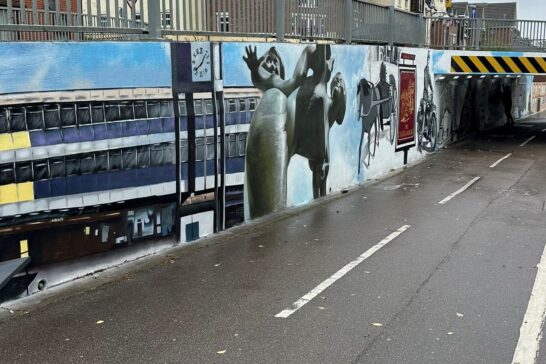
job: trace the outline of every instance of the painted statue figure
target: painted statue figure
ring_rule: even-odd
[[[358,111],[359,119],[362,123],[362,127],[358,154],[359,156],[358,173],[360,174],[362,162],[365,166],[369,166],[372,157],[374,157],[376,149],[379,144],[380,130],[383,131],[385,125],[389,125],[389,130],[388,139],[391,144],[394,142],[395,134],[396,102],[397,98],[396,80],[392,73],[388,78],[385,62],[380,65],[380,79],[376,85],[364,78],[360,80],[357,86],[358,106]],[[364,144],[364,137],[367,133],[367,141],[365,155],[362,157],[362,151]]]
[[[258,59],[255,48],[247,47],[244,59],[250,69],[253,85],[264,93],[253,117],[248,134],[245,168],[246,176],[245,186],[249,209],[250,218],[259,217],[286,207],[287,189],[287,172],[290,159],[296,153],[308,159],[313,176],[313,194],[315,198],[326,194],[326,183],[329,167],[329,130],[334,122],[341,123],[344,119],[346,100],[346,87],[340,73],[336,74],[332,80],[329,94],[327,85],[331,78],[334,62],[331,56],[330,46],[325,45],[307,46],[300,56],[291,79],[286,80],[283,62],[274,46]]]
[[[430,50],[427,56],[427,63],[424,72],[424,87],[423,96],[421,100],[419,110],[417,116],[417,148],[420,153],[427,144],[429,145],[429,151],[434,151],[437,145],[438,127],[436,112],[436,107],[434,103],[434,88],[432,82],[432,77],[430,69]]]

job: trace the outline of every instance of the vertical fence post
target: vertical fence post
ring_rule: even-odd
[[[389,20],[387,25],[388,39],[388,43],[391,47],[392,46],[394,45],[395,29],[397,29],[397,27],[395,23],[395,7],[393,6],[389,6]]]
[[[352,33],[354,24],[353,23],[354,19],[353,18],[353,0],[345,0],[345,15],[344,19],[345,23],[345,42],[348,44],[352,43]]]
[[[286,0],[275,0],[276,25],[276,35],[277,41],[281,42],[284,41],[285,33],[285,8]]]
[[[153,1],[148,1],[148,25],[149,37],[155,39],[161,38],[161,14],[160,1],[156,0],[151,0]],[[126,16],[126,14],[123,15]]]
[[[480,19],[474,19],[474,29],[475,27],[474,33],[475,39],[474,46],[474,50],[480,50],[481,37],[482,33],[481,30],[482,24],[482,20]]]
[[[428,21],[424,18],[423,14],[419,14],[419,28],[418,43],[418,47],[423,47],[426,45],[428,45],[427,40],[427,26],[426,21]]]

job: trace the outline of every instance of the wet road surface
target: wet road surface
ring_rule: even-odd
[[[84,283],[77,294],[67,294],[0,319],[0,363],[61,363],[82,362],[167,363],[512,363],[531,296],[538,270],[546,239],[546,120],[537,115],[510,129],[496,130],[443,150],[421,163],[385,180],[271,219],[223,233],[209,241],[210,246],[175,250],[141,264],[136,272],[120,274],[105,284]],[[310,292],[316,293],[287,317],[274,317]],[[410,227],[375,251],[377,244],[404,225]],[[534,359],[536,363],[546,363],[546,345],[542,339],[543,351]],[[336,273],[357,259],[357,263],[339,277]],[[368,251],[374,253],[359,260]]]

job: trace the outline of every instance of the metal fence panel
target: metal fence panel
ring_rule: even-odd
[[[287,37],[296,37],[304,39],[343,39],[344,35],[345,19],[344,13],[345,5],[345,0],[331,0],[327,1],[315,0],[286,0],[286,10],[285,33]]]
[[[389,11],[388,7],[381,6],[361,1],[353,1],[353,38],[355,41],[366,42],[370,42],[387,43],[389,40]]]
[[[277,37],[282,41],[286,37],[308,40],[323,39],[337,41],[408,45],[446,49],[546,51],[546,21],[536,21],[493,19],[474,19],[457,17],[429,18],[360,0],[24,0],[3,0],[0,9],[0,41],[39,41],[74,40],[159,38],[165,35],[177,34],[190,35],[212,35],[228,37]]]
[[[473,50],[503,50],[526,51],[546,51],[546,22],[540,21],[513,20],[497,19],[441,18],[427,18],[426,23],[426,31],[427,45],[431,48]]]
[[[161,7],[162,21],[161,26],[163,34],[192,34],[252,36],[271,36],[275,34],[275,0],[161,0]]]
[[[141,0],[139,11],[136,5],[138,0],[50,0],[39,1],[35,0],[30,1],[6,0],[4,6],[0,6],[0,40],[34,41],[39,40],[47,41],[68,40],[109,39],[130,38],[145,32],[144,24],[141,20],[146,14]],[[122,9],[119,4],[120,1],[125,5]]]
[[[397,44],[410,45],[415,45],[424,44],[424,22],[423,18],[415,14],[397,10],[394,11],[394,24],[389,25],[394,33],[393,42]]]

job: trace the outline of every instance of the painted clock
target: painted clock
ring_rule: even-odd
[[[191,43],[191,66],[192,82],[202,82],[211,81],[211,60],[210,43]]]

